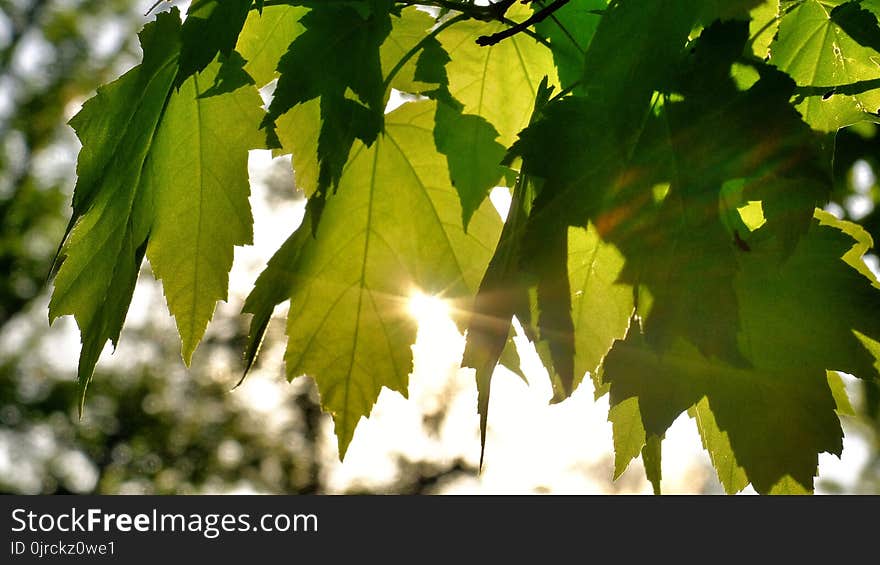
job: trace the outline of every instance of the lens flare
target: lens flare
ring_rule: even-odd
[[[429,295],[415,289],[411,294],[408,303],[408,310],[411,316],[421,323],[448,319],[450,313],[450,309],[448,304],[442,299],[436,296]]]

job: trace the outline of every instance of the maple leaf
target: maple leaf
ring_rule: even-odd
[[[82,333],[83,346],[78,371],[81,399],[106,341],[117,343],[145,252],[163,281],[168,304],[180,330],[183,356],[188,363],[218,300],[225,299],[234,246],[250,242],[252,221],[248,202],[247,151],[262,144],[257,127],[262,117],[258,92],[249,85],[215,97],[205,95],[213,86],[222,65],[219,59],[174,90],[181,31],[179,11],[159,15],[140,35],[145,54],[143,63],[110,85],[104,86],[71,122],[85,147],[80,154],[71,228],[60,252],[61,261],[50,306],[50,320],[66,314],[74,315]]]
[[[266,85],[278,76],[277,68],[279,61],[291,44],[305,30],[300,21],[308,11],[305,7],[299,6],[272,5],[264,8],[261,12],[253,11],[249,13],[236,43],[236,49],[247,62],[245,70],[255,81],[258,86]]]
[[[175,76],[179,41],[180,21],[176,11],[158,15],[155,22],[146,26],[139,36],[144,52],[143,62],[114,82],[99,89],[97,93],[70,122],[83,144],[77,166],[78,179],[73,199],[73,212],[59,257],[60,261],[49,311],[50,321],[67,314],[74,315],[81,332],[83,345],[78,370],[81,405],[95,365],[106,341],[117,343],[143,256],[150,220],[150,200],[139,196],[140,180],[152,138],[155,133]]]
[[[252,243],[253,221],[249,206],[248,150],[262,147],[264,140],[258,128],[263,116],[258,92],[253,87],[241,88],[226,96],[204,96],[220,69],[220,63],[212,63],[203,72],[189,78],[169,100],[152,143],[143,181],[144,187],[152,196],[154,217],[146,253],[155,274],[162,282],[169,309],[174,316],[183,342],[182,356],[188,364],[212,317],[217,300],[227,300],[228,274],[232,266],[234,247]]]
[[[583,89],[578,86],[582,78],[585,55],[600,20],[600,11],[607,7],[607,0],[573,0],[564,5],[550,16],[535,25],[535,30],[548,39],[555,63],[558,70],[559,80],[563,89],[570,89],[579,94],[584,94]]]
[[[498,131],[500,145],[509,147],[523,128],[529,123],[539,85],[544,77],[549,75],[549,85],[557,84],[551,53],[534,39],[518,35],[494,45],[483,47],[473,42],[479,35],[490,35],[507,27],[501,22],[487,23],[469,20],[444,29],[437,37],[450,59],[446,67],[449,78],[449,93],[463,105],[463,113],[482,117]],[[514,21],[522,21],[532,14],[531,8],[517,3],[508,10],[507,17]]]
[[[590,374],[597,397],[610,392],[616,478],[639,455],[656,493],[660,491],[662,443],[666,429],[685,410],[694,419],[721,481],[728,493],[752,483],[760,493],[810,492],[819,452],[841,452],[840,415],[850,409],[838,370],[874,382],[880,365],[879,285],[860,258],[872,245],[867,232],[815,209],[829,200],[836,130],[877,116],[880,87],[880,2],[865,1],[672,0],[665,2],[578,0],[558,4],[532,27],[519,26],[548,5],[505,2],[493,8],[461,6],[462,12],[432,11],[387,0],[259,2],[196,0],[183,24],[176,9],[143,28],[143,63],[100,91],[71,122],[82,143],[70,225],[61,246],[49,318],[73,314],[84,336],[78,376],[82,395],[106,341],[117,343],[144,256],[162,282],[188,364],[218,301],[226,298],[233,248],[252,239],[247,180],[247,150],[271,144],[277,154],[291,153],[297,186],[309,198],[303,222],[269,262],[243,307],[253,315],[244,361],[250,370],[275,306],[289,299],[287,376],[313,375],[323,406],[334,418],[341,456],[384,386],[405,394],[416,325],[405,306],[415,288],[451,301],[457,324],[468,331],[463,365],[475,368],[481,441],[485,444],[491,376],[499,363],[518,371],[512,319],[518,319],[548,371],[556,401],[562,401]],[[511,209],[502,227],[485,198],[498,183],[512,188]],[[267,114],[257,91],[278,78]],[[428,98],[384,113],[394,90],[405,100]]]
[[[741,264],[735,283],[742,322],[738,339],[750,365],[739,368],[704,355],[682,340],[658,354],[647,345],[648,327],[644,334],[634,325],[625,341],[617,341],[605,361],[603,379],[610,384],[612,408],[610,415],[617,434],[625,436],[629,455],[639,442],[639,427],[632,421],[635,406],[645,434],[661,436],[678,415],[692,407],[723,484],[732,493],[744,487],[746,478],[760,492],[770,492],[778,488],[811,490],[820,452],[841,453],[842,433],[836,411],[838,406],[825,370],[840,370],[868,379],[876,378],[875,358],[856,335],[880,336],[880,303],[877,282],[867,276],[860,259],[866,248],[863,230],[818,210],[813,224],[787,261],[779,263],[784,252],[777,239],[769,239],[738,257]],[[833,307],[804,310],[800,306],[821,296],[836,297]]]
[[[326,189],[337,185],[354,140],[359,139],[368,144],[372,143],[381,130],[385,96],[380,56],[380,46],[391,30],[390,1],[374,0],[359,8],[343,3],[319,3],[299,20],[305,29],[292,43],[277,65],[280,76],[264,125],[270,127],[280,116],[297,105],[320,98],[321,128],[318,140],[318,190],[323,193]]]
[[[872,117],[880,108],[880,92],[872,82],[880,79],[880,68],[873,62],[880,54],[876,51],[878,44],[863,46],[845,30],[853,24],[870,26],[877,30],[876,17],[850,3],[831,10],[823,1],[807,0],[780,18],[778,39],[771,45],[771,62],[781,70],[787,72],[800,87],[809,87],[809,95],[803,96],[797,107],[807,122],[815,129],[832,132],[844,127]],[[844,17],[837,18],[842,12]]]
[[[220,54],[227,58],[231,55],[247,17],[252,4],[252,0],[196,0],[190,5],[182,30],[178,77],[176,77],[176,86],[181,86],[189,77],[203,70]]]
[[[289,378],[310,374],[317,381],[323,408],[334,416],[340,455],[344,454],[359,419],[369,414],[382,386],[404,394],[412,364],[411,344],[415,341],[416,321],[407,313],[407,301],[415,288],[457,303],[455,310],[467,310],[501,230],[497,214],[485,206],[474,215],[467,235],[461,226],[459,199],[449,181],[444,160],[434,147],[432,130],[435,102],[408,103],[386,117],[385,132],[369,147],[357,143],[340,179],[339,191],[327,200],[315,238],[294,235],[259,281],[248,303],[248,310],[266,309],[276,298],[263,285],[275,285],[275,274],[289,268],[291,281],[286,361]]]

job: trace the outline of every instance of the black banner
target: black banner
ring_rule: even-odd
[[[564,557],[569,551],[586,561],[610,551],[624,562],[641,553],[653,558],[708,544],[728,557],[741,553],[746,558],[760,543],[763,552],[774,545],[792,543],[787,550],[808,549],[812,558],[827,550],[833,555],[840,535],[852,541],[874,521],[859,520],[857,516],[876,516],[880,505],[878,497],[762,499],[755,497],[523,497],[489,496],[480,497],[312,496],[0,496],[0,563],[182,563],[194,558],[212,563],[291,562],[317,558],[328,564],[350,559],[367,564],[389,560],[432,563],[448,559],[469,563],[479,559]]]

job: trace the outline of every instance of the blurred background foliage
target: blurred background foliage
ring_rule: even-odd
[[[66,122],[98,85],[113,79],[139,61],[136,34],[152,1],[119,0],[0,0],[0,493],[169,493],[214,492],[326,493],[328,454],[320,438],[327,419],[319,411],[315,389],[306,378],[284,385],[279,359],[270,377],[281,384],[268,392],[275,399],[271,411],[260,410],[244,395],[229,392],[240,375],[239,353],[245,328],[235,309],[221,308],[190,370],[185,369],[179,359],[179,344],[159,290],[148,275],[138,282],[142,305],[134,307],[123,335],[126,349],[101,366],[93,381],[82,421],[76,411],[75,356],[60,353],[78,350],[75,331],[50,330],[46,321],[47,273],[67,220],[79,143]],[[880,135],[873,125],[840,132],[835,163],[837,182],[834,212],[859,222],[880,242],[880,189],[876,173],[880,168]],[[458,476],[474,476],[476,469],[462,459],[437,461],[396,456],[394,476],[386,484],[348,487],[347,492],[435,493]],[[848,491],[880,493],[880,395],[875,387],[853,388],[859,416],[845,419],[846,432],[864,438],[868,458],[857,485],[846,485]],[[265,197],[270,206],[296,198],[289,174],[267,174]],[[447,414],[442,406],[422,422],[428,435],[434,434]],[[278,327],[268,337],[268,351],[284,337]],[[717,492],[717,481],[695,486],[694,492]],[[838,492],[845,486],[819,481],[825,491]],[[609,478],[610,459],[600,470]]]

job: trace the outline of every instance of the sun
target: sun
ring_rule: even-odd
[[[410,315],[420,323],[429,323],[438,321],[448,319],[450,315],[450,307],[448,303],[442,299],[436,296],[426,294],[420,290],[416,289],[411,293],[407,304],[407,308]]]

